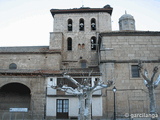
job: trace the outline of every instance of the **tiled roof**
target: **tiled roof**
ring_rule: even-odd
[[[49,50],[49,46],[23,46],[25,47],[21,46],[19,47],[0,47],[0,54],[5,53],[37,53],[52,52],[58,52],[61,50]]]

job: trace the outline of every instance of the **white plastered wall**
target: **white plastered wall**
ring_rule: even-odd
[[[57,98],[53,97],[47,97],[47,99],[46,103],[47,101],[46,105],[47,103],[46,108],[46,114],[47,116],[51,116],[55,117],[56,115],[56,100],[59,99],[69,99],[69,114],[70,118],[72,116],[78,116],[78,112],[79,108],[78,109],[79,105],[79,102],[77,97],[71,97],[73,98],[69,97],[55,97]],[[92,100],[92,116],[102,116],[102,97],[94,97]]]

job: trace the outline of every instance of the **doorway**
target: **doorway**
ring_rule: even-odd
[[[67,99],[57,99],[57,113],[56,117],[57,115],[57,119],[68,119],[69,107],[69,100]]]
[[[30,107],[30,103],[31,97],[30,92],[31,92],[29,88],[26,86],[22,84],[18,83],[10,83],[8,84],[7,84],[1,87],[0,90],[0,100],[1,104],[0,106],[0,110],[4,111],[8,110],[7,111],[11,108],[28,108],[29,111]]]

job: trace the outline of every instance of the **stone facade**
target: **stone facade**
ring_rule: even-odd
[[[55,14],[54,17],[54,32],[52,33],[51,34],[50,49],[56,49],[54,48],[60,49],[63,51],[62,54],[62,63],[66,64],[71,68],[76,67],[74,68],[80,67],[80,64],[79,64],[81,60],[86,60],[88,64],[88,66],[97,66],[98,61],[96,60],[97,56],[97,52],[94,50],[95,51],[91,51],[91,41],[90,41],[93,36],[97,37],[97,31],[100,32],[112,31],[111,30],[111,18],[109,14],[104,12],[100,12],[96,13],[92,12],[94,13],[77,13],[59,14]],[[73,51],[68,51],[67,48],[67,40],[69,37],[72,38],[73,43],[72,50]],[[83,18],[85,23],[84,27],[84,31],[80,31],[79,28],[79,21],[82,17]],[[67,23],[70,18],[73,22],[72,31],[68,31]],[[94,18],[96,22],[96,30],[91,30],[91,19]],[[62,66],[62,68],[66,68],[66,66]],[[83,46],[83,48],[78,46],[79,45]],[[62,44],[60,46],[60,43],[64,43]]]
[[[59,70],[60,66],[60,55],[56,54],[54,54],[54,56],[51,54],[25,54],[25,57],[24,54],[17,54],[19,55],[13,54],[7,54],[5,55],[0,55],[1,59],[4,62],[2,63],[1,64],[1,69],[7,69],[9,68],[9,64],[14,63],[16,63],[17,67],[17,69],[36,69],[34,70],[39,69],[52,69],[54,68],[55,70]]]
[[[155,32],[113,32],[111,33],[101,34],[103,37],[102,44],[102,49],[106,49],[106,50],[101,52],[101,60],[115,60],[119,61],[132,60],[158,60],[160,56],[159,55],[160,49],[160,45],[159,41],[160,37],[159,38],[159,33]],[[108,48],[110,49],[107,50],[107,48]],[[109,36],[110,35],[112,36]]]
[[[78,112],[78,101],[77,97],[51,88],[52,84],[54,86],[65,84],[72,85],[64,79],[62,75],[65,72],[82,82],[87,78],[91,80],[91,86],[97,78],[102,79],[106,84],[107,81],[112,79],[117,89],[116,96],[116,109],[117,117],[124,117],[125,113],[133,114],[138,113],[149,113],[149,104],[148,93],[141,76],[135,78],[132,75],[132,66],[137,65],[139,60],[145,61],[145,66],[151,73],[154,66],[160,65],[160,32],[140,31],[130,30],[132,31],[117,31],[113,32],[111,26],[111,19],[112,9],[108,4],[103,8],[90,8],[62,9],[52,9],[51,13],[54,19],[54,23],[53,32],[50,32],[50,42],[49,46],[21,47],[0,47],[0,101],[3,105],[0,108],[0,117],[4,119],[9,119],[10,112],[9,108],[28,108],[25,118],[30,119],[38,119],[77,118]],[[109,119],[113,117],[113,95],[112,86],[110,88],[95,92],[93,96],[92,113],[93,119]],[[160,96],[159,94],[160,86],[155,91],[157,103],[157,113],[160,113],[160,103],[158,100]],[[12,116],[16,115],[23,116],[17,112]],[[158,72],[155,77],[156,78],[160,72]]]
[[[49,71],[54,69],[59,71],[60,67],[60,62],[61,58],[60,53],[59,51],[49,51],[48,47],[43,46],[39,47],[20,47],[0,48],[1,55],[0,62],[0,71],[1,75],[0,78],[1,98],[1,102],[3,105],[0,109],[0,115],[2,115],[2,117],[4,112],[6,114],[3,119],[7,119],[6,116],[10,116],[6,112],[8,112],[10,108],[28,108],[28,114],[29,112],[28,119],[31,116],[36,118],[40,118],[44,117],[44,113],[46,101],[46,86],[45,75],[42,73],[45,71]],[[17,88],[19,91],[23,91],[25,95],[21,95],[21,92],[19,92],[15,93]],[[16,65],[16,69],[11,67],[10,69],[10,64],[14,64]],[[28,89],[29,93],[23,90],[25,87]],[[16,85],[12,88],[8,87],[13,84]],[[18,89],[17,87],[21,88],[22,89]],[[26,99],[25,101],[23,100]]]
[[[99,34],[101,35],[101,48],[100,53],[101,57],[100,62],[100,66],[104,82],[105,81],[109,79],[114,78],[115,85],[117,89],[116,96],[116,106],[117,116],[120,117],[124,117],[125,113],[133,114],[144,113],[149,113],[149,98],[148,91],[146,87],[143,82],[143,78],[141,76],[136,78],[132,77],[132,73],[131,66],[134,65],[138,65],[138,61],[140,60],[144,61],[145,68],[148,70],[150,77],[152,73],[154,67],[159,65],[160,63],[159,59],[160,57],[160,33],[158,32],[133,31],[129,32],[111,32]],[[104,98],[107,105],[103,108],[108,112],[105,113],[107,117],[111,117],[113,114],[113,94],[112,89],[106,89],[108,90],[103,92],[107,95]],[[157,113],[159,113],[160,107],[158,100],[160,87],[159,87],[155,89],[155,93],[157,106]],[[155,77],[155,81],[160,73],[160,70]]]
[[[137,78],[133,78],[131,75],[131,65],[137,65],[137,63],[102,63],[103,69],[106,67],[111,66],[113,67],[107,69],[110,70],[110,69],[114,70],[114,75],[111,76],[115,78],[114,81],[117,89],[116,96],[116,107],[117,117],[125,117],[125,113],[133,114],[144,113],[149,113],[149,98],[148,91],[146,87],[143,82],[143,78],[141,77]],[[104,116],[105,114],[107,118],[111,118],[113,115],[113,110],[114,112],[113,105],[114,105],[113,98],[113,93],[112,88],[109,88],[105,91],[103,91],[104,95],[103,100],[104,98],[104,103],[106,103],[106,106],[104,106],[104,110],[107,110],[104,112]],[[159,97],[159,91],[160,87],[159,87],[157,88],[156,88],[155,92],[157,107],[157,113],[159,113],[160,108],[158,99]],[[156,66],[160,64],[158,63],[147,63],[146,65],[149,70],[150,74],[152,73],[153,66]],[[102,71],[102,75],[107,77],[104,77],[104,82],[112,77],[108,78],[107,78],[111,73],[108,75],[107,76],[105,71]],[[157,78],[158,76],[154,77]],[[159,74],[159,73],[160,72],[156,73]]]

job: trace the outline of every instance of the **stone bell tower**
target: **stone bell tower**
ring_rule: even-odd
[[[135,21],[133,16],[129,14],[128,15],[126,11],[125,10],[125,14],[120,17],[119,20],[119,30],[122,31],[126,30],[131,31],[135,31]]]

